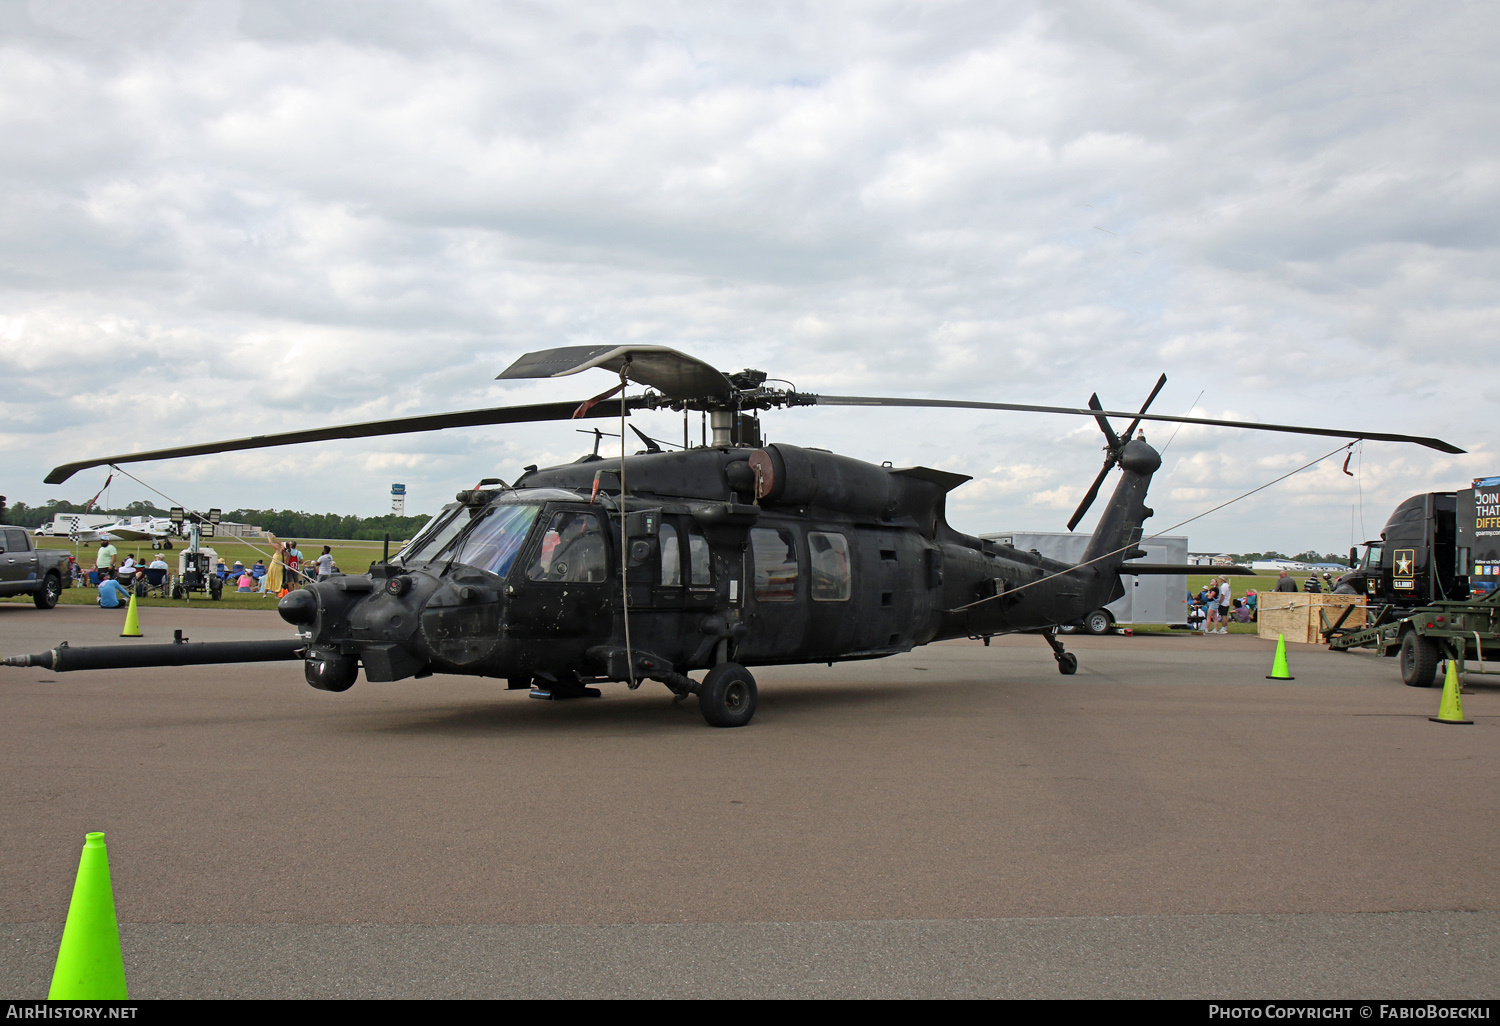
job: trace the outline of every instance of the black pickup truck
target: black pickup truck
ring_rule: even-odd
[[[51,609],[56,605],[63,588],[73,586],[73,557],[63,550],[36,550],[28,532],[21,527],[0,526],[0,596],[31,594],[37,609]]]

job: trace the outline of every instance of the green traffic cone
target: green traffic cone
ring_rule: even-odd
[[[128,997],[106,849],[103,832],[90,832],[86,837],[49,994],[48,1000],[122,1000]]]
[[[1472,725],[1473,721],[1464,719],[1455,661],[1448,658],[1443,692],[1438,716],[1428,718],[1434,722],[1465,725]]]
[[[1279,680],[1294,680],[1295,678],[1290,675],[1287,663],[1285,638],[1283,633],[1278,635],[1278,643],[1274,659],[1272,674],[1267,675],[1266,679]]]
[[[140,628],[137,607],[137,597],[133,590],[130,597],[125,624],[119,637],[139,637],[143,636]]]

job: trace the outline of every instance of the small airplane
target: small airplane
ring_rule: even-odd
[[[770,387],[762,370],[727,374],[694,357],[658,345],[571,347],[522,355],[499,378],[561,377],[597,367],[618,377],[617,386],[588,400],[414,417],[255,437],[81,461],[55,468],[45,480],[55,484],[88,467],[320,441],[479,425],[618,417],[653,408],[683,413],[683,448],[672,451],[632,426],[645,448],[632,456],[604,458],[596,450],[565,466],[528,467],[512,486],[491,477],[460,493],[410,543],[363,574],[334,575],[284,595],[277,610],[300,634],[292,640],[58,649],[0,660],[5,665],[74,669],[300,659],[309,685],[342,693],[358,680],[396,681],[445,673],[501,678],[541,699],[598,697],[600,683],[658,681],[680,700],[696,695],[704,720],[717,727],[744,726],[756,712],[757,686],[749,666],[876,659],[937,641],[1025,632],[1049,644],[1061,674],[1075,674],[1079,660],[1058,639],[1059,630],[1123,595],[1122,566],[1141,557],[1146,492],[1162,458],[1136,431],[1143,419],[1418,444],[1447,452],[1463,451],[1438,438],[1150,414],[1164,374],[1137,413],[1106,411],[1095,396],[1082,408],[946,400],[822,395]],[[762,441],[758,414],[769,409],[810,405],[999,410],[1093,417],[1106,439],[1104,465],[1067,525],[1076,528],[1116,466],[1122,475],[1078,564],[957,532],[945,519],[946,496],[968,477],[931,468],[879,465],[815,448]],[[1193,572],[1192,567],[1130,563],[1128,574]],[[701,445],[689,446],[689,410],[705,414]],[[648,386],[643,395],[624,395],[631,382]],[[1118,434],[1108,418],[1131,420]]]
[[[78,542],[104,542],[108,541],[151,542],[153,547],[172,549],[172,539],[183,537],[181,525],[163,517],[136,516],[125,518],[89,529],[70,532],[69,537]]]

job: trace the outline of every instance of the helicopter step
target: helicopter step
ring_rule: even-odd
[[[539,674],[531,678],[529,696],[535,699],[557,701],[588,697],[594,699],[602,696],[599,688],[586,685],[577,675],[558,676],[551,674]],[[513,682],[511,689],[517,687]]]

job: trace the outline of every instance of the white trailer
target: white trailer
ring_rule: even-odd
[[[1121,573],[1125,594],[1100,610],[1091,611],[1079,623],[1090,634],[1107,634],[1115,624],[1185,624],[1188,610],[1186,574],[1156,574],[1134,575]],[[1007,531],[980,535],[980,537],[1056,559],[1075,563],[1081,560],[1089,541],[1089,535],[1064,532]],[[1139,546],[1146,554],[1139,563],[1187,565],[1188,560],[1188,540],[1186,536],[1163,536],[1142,541]]]

